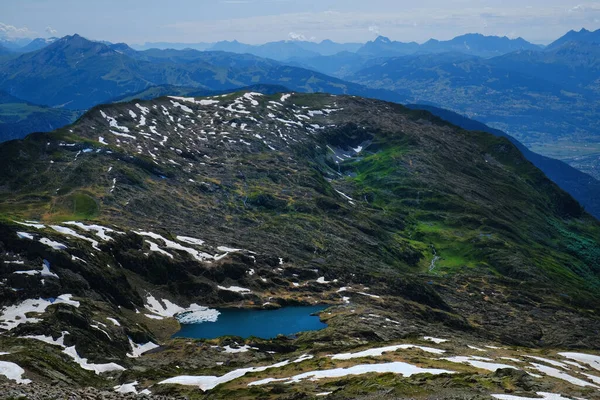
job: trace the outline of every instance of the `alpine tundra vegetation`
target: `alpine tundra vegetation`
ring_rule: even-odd
[[[361,97],[293,93],[264,94],[248,91],[205,97],[164,96],[150,101],[136,100],[93,107],[71,126],[0,144],[0,247],[1,253],[0,370],[8,396],[64,396],[63,387],[79,391],[79,396],[153,396],[159,398],[291,398],[546,399],[600,399],[600,290],[600,224],[573,199],[526,159],[510,140],[484,132],[463,130],[425,111]],[[223,336],[215,339],[191,339],[174,336],[183,324],[218,321],[221,309],[271,309],[322,304],[319,316],[326,328],[273,338]]]

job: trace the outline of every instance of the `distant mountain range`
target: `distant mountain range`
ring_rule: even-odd
[[[304,41],[286,41],[272,42],[257,46],[244,44],[236,41],[229,42],[227,41],[215,43],[209,50],[214,51],[226,51],[236,53],[244,53],[253,54],[261,57],[284,61],[293,58],[301,58],[312,57],[322,55],[327,56],[347,51],[352,52],[356,51],[363,45],[359,43],[350,43],[342,44],[327,40],[319,43]]]
[[[337,43],[330,40],[325,40],[320,42],[300,41],[283,41],[271,42],[260,45],[251,45],[235,41],[223,41],[211,44],[207,43],[192,44],[172,43],[149,43],[139,46],[132,46],[138,50],[147,50],[152,48],[165,49],[194,49],[206,51],[223,51],[241,54],[251,54],[280,61],[286,61],[325,56],[333,56],[342,53],[355,53],[362,56],[377,57],[387,57],[419,53],[439,53],[457,51],[482,57],[490,57],[504,54],[518,50],[538,50],[542,47],[528,42],[522,38],[510,39],[506,37],[486,36],[479,34],[466,34],[447,41],[440,41],[432,39],[421,45],[415,42],[408,43],[393,41],[386,37],[380,36],[373,41],[365,43]]]
[[[35,39],[25,46],[16,50],[16,52],[23,53],[25,53],[35,51],[43,48],[53,43],[60,38],[53,37],[51,38],[39,38]]]
[[[12,39],[6,38],[0,38],[0,45],[10,50],[16,50],[25,46],[32,42],[32,39],[26,38],[16,38]]]
[[[3,55],[13,53],[12,51],[1,45],[0,46],[0,55]]]
[[[73,121],[81,111],[106,102],[150,99],[166,95],[196,96],[227,92],[245,86],[276,85],[283,90],[356,95],[403,103],[416,103],[449,109],[508,133],[529,147],[568,162],[595,177],[600,177],[600,148],[595,150],[600,128],[597,117],[600,112],[600,45],[593,43],[598,32],[582,31],[568,33],[544,49],[523,40],[469,34],[447,41],[431,40],[423,44],[394,42],[382,36],[362,46],[355,44],[342,45],[329,41],[318,43],[295,41],[275,42],[259,46],[251,46],[236,42],[221,42],[211,46],[225,51],[210,51],[163,49],[135,50],[127,44],[91,41],[77,35],[68,36],[58,40],[40,40],[25,44],[40,49],[20,55],[9,49],[0,50],[0,90],[17,100],[5,101],[0,111],[0,139],[25,136],[28,132],[49,130]],[[592,210],[589,199],[596,196],[584,177],[575,176],[571,171],[561,185]],[[284,63],[267,57],[273,51],[281,58],[293,57]],[[565,183],[569,179],[578,182],[579,189],[574,189]],[[262,52],[263,58],[248,52]]]
[[[514,39],[510,39],[506,37],[486,36],[479,34],[466,34],[447,41],[440,41],[432,39],[420,45],[415,42],[408,43],[393,41],[386,37],[380,36],[376,39],[367,43],[357,51],[358,54],[374,57],[388,57],[421,53],[421,54],[455,52],[459,52],[486,58],[500,55],[520,50],[538,50],[542,47],[531,43],[521,38]]]
[[[133,44],[129,45],[135,50],[142,51],[152,49],[168,49],[179,50],[190,49],[202,51],[208,50],[214,43],[188,43],[166,42],[147,42],[143,44]]]
[[[86,109],[126,94],[137,92],[152,86],[167,84],[213,90],[224,90],[256,84],[283,84],[291,90],[306,92],[327,92],[335,94],[349,94],[380,98],[391,101],[402,101],[402,95],[382,89],[370,89],[316,72],[283,64],[251,55],[240,55],[222,52],[201,52],[190,50],[180,54],[167,50],[151,50],[139,53],[123,45],[108,45],[90,41],[78,35],[65,37],[38,51],[25,54],[0,66],[0,89],[14,96],[33,103],[54,107],[59,106],[73,110]]]
[[[590,31],[583,28],[579,31],[572,30],[546,47],[549,49],[555,49],[569,42],[589,43],[593,43],[600,44],[600,29],[595,31]]]
[[[292,59],[322,56],[331,56],[344,52],[355,53],[363,56],[376,57],[389,57],[421,53],[434,53],[457,52],[488,58],[522,50],[541,50],[544,46],[531,43],[521,37],[512,39],[507,37],[487,36],[476,33],[469,33],[444,41],[431,39],[423,43],[394,41],[384,36],[378,36],[375,40],[364,43],[338,43],[331,40],[324,40],[320,42],[315,42],[303,40],[287,40],[270,42],[258,45],[253,45],[242,43],[236,40],[230,41],[188,43],[172,42],[147,42],[143,44],[131,44],[131,48],[138,51],[157,49],[212,51],[223,51],[242,54],[251,54],[280,61],[288,61]],[[22,53],[38,50],[54,42],[58,38],[39,38],[35,39],[0,39],[0,45],[11,51]],[[594,32],[584,29],[578,31],[571,31],[546,47],[553,50],[570,41],[600,43],[600,30]],[[112,44],[109,42],[101,42],[108,45]]]
[[[569,33],[554,43],[563,43],[558,48],[554,45],[542,50],[521,50],[487,59],[461,53],[417,54],[381,59],[365,58],[357,59],[351,66],[344,60],[335,57],[305,60],[300,65],[371,87],[397,91],[414,103],[426,103],[455,111],[509,133],[531,148],[548,156],[565,160],[595,177],[600,179],[600,127],[597,116],[600,112],[600,45],[589,40],[597,33],[587,32]],[[581,42],[571,40],[581,36],[585,39]],[[581,157],[586,157],[585,163],[580,163]]]
[[[49,38],[37,38],[32,40],[30,39],[8,40],[0,40],[0,46],[1,46],[12,52],[19,53],[25,53],[35,51],[47,46],[57,40],[59,39],[55,37]]]

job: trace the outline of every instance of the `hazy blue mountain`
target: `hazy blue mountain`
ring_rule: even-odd
[[[17,49],[15,51],[22,53],[32,52],[43,48],[55,42],[59,38],[53,37],[51,38],[38,38],[33,40],[28,44],[27,45]]]
[[[521,38],[511,39],[507,37],[489,36],[485,36],[481,34],[465,34],[446,41],[440,41],[431,39],[419,47],[419,52],[432,53],[457,52],[474,55],[487,58],[522,50],[529,50],[536,51],[542,48]]]
[[[271,42],[256,47],[251,53],[260,57],[274,59],[279,61],[283,61],[295,57],[307,58],[319,55],[319,52],[308,50],[296,41],[279,41],[277,42]]]
[[[204,52],[192,49],[184,49],[180,50],[172,49],[160,49],[154,48],[146,50],[137,51],[131,55],[134,59],[155,62],[163,62],[186,63],[201,59],[205,57]]]
[[[12,51],[0,44],[0,55],[10,54],[14,52]]]
[[[584,28],[579,31],[572,30],[567,33],[563,36],[558,39],[547,46],[547,49],[554,49],[560,47],[565,44],[569,42],[590,43],[600,43],[600,29],[594,31],[590,31]]]
[[[231,41],[220,41],[212,45],[208,50],[215,51],[222,51],[234,53],[250,53],[255,46],[250,45],[242,43],[236,40]]]
[[[107,45],[110,49],[115,51],[118,53],[125,54],[131,56],[135,55],[137,52],[128,45],[125,43],[118,43],[114,44],[110,43],[112,44],[107,44]]]
[[[33,39],[25,38],[16,38],[12,39],[6,38],[1,38],[0,41],[0,45],[1,45],[10,50],[17,50],[29,44],[32,40]]]
[[[311,58],[321,56],[328,56],[343,52],[355,52],[363,45],[358,43],[337,43],[330,40],[325,40],[321,42],[297,41],[289,41],[291,40],[271,42],[260,45],[251,45],[238,42],[239,41],[222,41],[214,44],[210,49],[212,51],[223,51],[244,54],[246,53],[255,55],[260,57],[273,59],[279,61],[284,61]]]
[[[11,50],[1,45],[0,46],[0,64],[7,61],[11,59],[17,58],[20,54],[18,53],[13,50]]]
[[[406,55],[418,53],[438,53],[457,52],[487,58],[504,54],[520,50],[541,50],[540,46],[535,45],[521,38],[514,39],[510,39],[506,37],[486,36],[479,34],[465,34],[446,41],[440,41],[432,39],[420,45],[414,42],[406,43],[397,41],[393,41],[386,37],[380,36],[375,40],[367,43],[356,52],[359,54],[374,57],[388,57]]]
[[[286,60],[293,57],[310,57],[320,55],[332,55],[344,51],[355,52],[364,44],[360,43],[337,43],[330,40],[324,40],[320,42],[300,41],[280,41],[270,42],[260,45],[251,45],[234,40],[232,41],[221,41],[214,43],[170,43],[166,42],[146,43],[143,45],[131,45],[132,48],[139,51],[154,49],[167,50],[165,49],[182,50],[190,49],[202,51],[221,51],[244,54],[253,54],[261,57],[270,58],[278,60]]]
[[[387,57],[410,54],[417,52],[419,48],[419,44],[415,42],[406,43],[397,41],[392,41],[388,38],[383,36],[379,36],[373,41],[369,41],[357,51],[358,54],[366,56],[377,57]]]
[[[4,64],[0,69],[0,88],[15,96],[36,104],[51,106],[62,106],[72,109],[85,109],[125,92],[138,91],[149,86],[147,78],[139,72],[138,62],[116,51],[101,43],[87,40],[77,35],[65,37],[36,52],[25,54]],[[168,70],[161,68],[162,74],[168,74]]]
[[[328,92],[336,94],[352,94],[400,102],[404,98],[397,93],[378,89],[371,89],[309,70],[280,64],[274,61],[247,54],[242,55],[223,52],[200,52],[189,50],[179,53],[173,50],[149,50],[145,52],[136,52],[125,45],[113,45],[109,46],[74,35],[63,38],[37,52],[25,54],[0,66],[0,89],[32,103],[50,106],[61,106],[72,110],[85,109],[124,95],[139,92],[149,87],[159,85],[173,85],[212,90],[227,90],[244,86],[259,84],[284,85],[291,90],[306,92]]]
[[[329,40],[324,40],[320,42],[300,41],[294,42],[299,46],[306,50],[314,52],[324,56],[332,55],[343,52],[355,52],[365,44],[361,43],[339,43]]]
[[[384,62],[387,58],[385,57],[373,57],[345,51],[333,55],[325,56],[319,56],[307,58],[293,58],[287,61],[286,64],[314,70],[323,73],[343,79],[363,69],[373,65],[377,65]]]
[[[302,57],[300,58],[313,57],[319,55],[317,52],[306,49],[295,41],[284,41],[272,42],[257,46],[241,43],[237,41],[223,41],[217,43],[209,49],[212,51],[223,51],[244,54],[252,54],[260,57],[283,61],[295,57]]]
[[[140,51],[152,49],[173,49],[177,50],[190,49],[200,50],[201,51],[209,49],[215,43],[183,43],[161,42],[147,42],[143,44],[135,44],[129,45],[134,49]]]
[[[555,46],[542,52],[523,51],[507,54],[492,60],[493,65],[512,71],[524,73],[556,83],[571,90],[591,90],[600,94],[599,80],[600,76],[600,43],[575,42],[569,41],[557,47]]]

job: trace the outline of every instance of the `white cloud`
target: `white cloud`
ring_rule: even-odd
[[[26,27],[16,27],[12,25],[5,24],[0,22],[0,37],[9,38],[27,38],[35,36],[35,32],[30,30]]]
[[[569,13],[579,12],[583,12],[585,11],[585,7],[582,5],[580,4],[568,10]]]
[[[288,36],[290,40],[297,41],[306,41],[306,37],[302,34],[299,34],[294,32],[290,32]]]
[[[376,25],[371,25],[373,26],[369,26],[368,31],[369,29],[369,32],[373,33],[378,36],[380,35],[380,30],[378,26]]]
[[[46,26],[45,32],[48,33],[48,34],[53,36],[57,34],[58,32],[57,30],[52,28],[53,27],[48,26],[47,28]]]

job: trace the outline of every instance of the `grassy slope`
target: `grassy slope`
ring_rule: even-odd
[[[117,213],[115,208],[124,201],[102,193],[109,180],[100,169],[119,158],[118,171],[130,184],[140,208],[146,210],[146,223],[168,214],[172,228],[190,218],[197,223],[209,223],[241,231],[236,236],[256,235],[253,245],[274,240],[280,250],[309,261],[305,250],[320,252],[335,271],[346,268],[344,260],[349,254],[356,258],[350,269],[369,270],[359,261],[415,272],[427,272],[435,249],[441,258],[432,270],[436,274],[482,268],[517,279],[532,279],[550,287],[557,285],[584,299],[598,287],[598,262],[597,257],[598,227],[575,201],[549,181],[506,140],[485,134],[456,130],[426,113],[410,112],[399,106],[386,105],[395,115],[384,112],[370,120],[366,110],[376,105],[345,99],[355,112],[342,117],[367,123],[378,132],[362,157],[336,165],[328,154],[309,149],[298,150],[293,163],[286,166],[296,170],[296,178],[291,180],[274,168],[282,168],[282,160],[273,153],[243,154],[230,153],[225,161],[225,170],[212,170],[208,174],[219,189],[212,193],[190,194],[182,183],[181,170],[163,165],[158,172],[142,158],[124,163],[125,156],[117,155],[106,161],[101,157],[86,163],[69,162],[68,149],[54,148],[52,152],[42,151],[37,156],[46,171],[32,178],[24,163],[14,161],[15,148],[3,146],[3,167],[15,188],[2,197],[18,200],[18,205],[4,200],[3,211],[18,210],[19,215],[60,220],[98,215],[89,198],[100,204],[100,215],[128,225],[143,222],[135,209],[129,214]],[[369,135],[351,124],[323,136],[324,145],[353,143],[353,135]],[[314,107],[329,102],[328,97],[301,96],[298,101]],[[355,208],[343,203],[333,188],[338,188],[361,203]],[[46,140],[43,136],[30,138],[16,147],[28,144],[34,152]],[[234,178],[235,163],[246,165],[245,180]],[[176,190],[181,197],[176,204],[169,205],[170,190]],[[195,207],[211,212],[212,216],[188,214]],[[46,164],[51,159],[64,165],[64,173],[56,174],[57,166]],[[358,239],[358,249],[346,249],[344,244]],[[155,180],[158,173],[174,177],[166,181]],[[166,202],[157,209],[150,208],[159,198]],[[283,228],[285,240],[272,235]],[[345,175],[343,179],[335,175],[336,167]],[[402,131],[391,123],[398,118]],[[420,120],[435,123],[431,129]],[[79,123],[80,133],[87,122]],[[252,221],[262,221],[259,229]],[[373,239],[379,244],[374,248],[370,243]],[[323,177],[334,178],[330,184]]]

